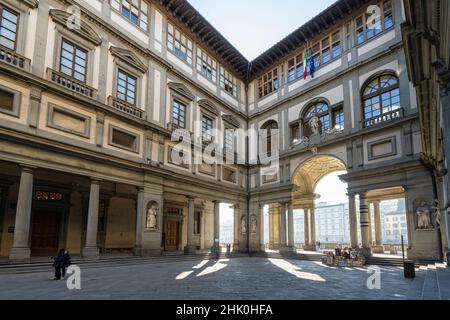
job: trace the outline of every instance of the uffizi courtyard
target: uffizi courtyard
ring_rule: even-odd
[[[450,300],[450,188],[447,156],[450,152],[450,0],[336,0],[255,58],[248,59],[188,0],[0,0],[0,299],[38,299],[309,300]]]

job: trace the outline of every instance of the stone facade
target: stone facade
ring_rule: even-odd
[[[62,246],[74,253],[97,259],[99,252],[133,252],[138,255],[156,255],[166,251],[193,252],[218,248],[218,202],[234,204],[234,248],[243,252],[264,250],[262,206],[271,205],[271,244],[274,249],[293,250],[293,208],[307,209],[308,248],[314,250],[314,187],[323,176],[333,171],[347,170],[341,178],[349,184],[349,212],[352,246],[357,246],[357,233],[361,232],[362,248],[369,255],[372,249],[369,237],[367,203],[389,198],[394,188],[397,196],[406,197],[409,244],[408,255],[412,258],[440,259],[442,251],[438,228],[419,229],[417,222],[417,202],[434,203],[433,177],[420,161],[422,149],[420,123],[414,88],[408,78],[401,26],[405,19],[403,1],[339,1],[315,20],[306,24],[250,64],[186,1],[140,1],[131,15],[122,1],[71,0],[19,1],[1,0],[0,5],[15,25],[16,37],[0,49],[0,90],[7,103],[0,107],[0,254],[14,260],[27,260],[34,254],[47,254]],[[197,133],[206,128],[219,130],[212,139],[219,157],[232,156],[234,163],[177,163],[172,151],[176,144],[170,136],[178,128],[185,128],[194,140],[186,156],[193,160],[192,150],[205,148]],[[319,43],[315,76],[297,77],[302,54],[314,43]],[[376,31],[365,30],[359,35],[359,22],[370,4],[382,7],[382,23]],[[246,143],[238,137],[227,138],[225,130],[271,131],[270,137],[258,136],[260,143]],[[272,166],[256,161],[270,141],[273,152],[267,154]],[[355,195],[360,199],[360,227],[356,224]],[[313,110],[317,116],[315,124],[310,115]]]

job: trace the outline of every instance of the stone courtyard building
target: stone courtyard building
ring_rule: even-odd
[[[417,82],[409,77],[403,29],[407,19],[404,1],[339,0],[252,61],[248,61],[194,8],[185,0],[40,0],[0,0],[0,255],[13,260],[29,260],[30,256],[54,254],[60,246],[89,258],[96,258],[101,253],[128,251],[138,255],[159,255],[167,251],[191,253],[216,247],[218,238],[219,202],[234,204],[233,249],[245,252],[264,251],[263,206],[270,205],[270,236],[273,248],[290,251],[294,248],[294,209],[305,209],[305,250],[315,250],[314,188],[320,179],[333,171],[347,171],[340,178],[348,184],[350,245],[369,255],[381,251],[379,201],[405,197],[408,235],[408,257],[414,259],[444,260],[449,249],[447,214],[437,215],[444,204],[436,192],[437,180],[425,160],[421,108],[416,95]],[[205,159],[180,164],[172,151],[178,142],[170,139],[177,129],[186,129],[193,142],[181,156],[192,159],[210,143],[216,147],[215,157],[235,159],[232,163],[211,163]],[[375,242],[370,240],[370,203],[374,205]],[[304,78],[305,57],[307,65],[314,59],[315,73]],[[250,132],[247,138],[235,133],[240,130]],[[355,199],[359,199],[359,220]]]

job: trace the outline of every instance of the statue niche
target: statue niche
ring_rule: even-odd
[[[148,203],[147,207],[146,220],[146,230],[158,230],[158,214],[159,210],[158,205],[156,202],[152,201],[153,202]]]
[[[250,230],[251,234],[257,234],[257,219],[256,215],[251,215],[250,220]]]
[[[421,199],[419,204],[415,206],[415,210],[414,210],[416,221],[416,225],[418,230],[424,230],[435,229],[437,226],[438,219],[437,215],[438,211],[436,207],[429,205],[427,201]]]

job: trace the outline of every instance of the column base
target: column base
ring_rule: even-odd
[[[279,249],[280,252],[295,252],[295,248],[291,246],[281,246]]]
[[[221,246],[214,246],[212,247],[211,248],[211,253],[218,253],[220,254],[222,249]]]
[[[304,245],[303,248],[304,251],[317,251],[317,249],[315,245]]]
[[[372,247],[372,252],[375,253],[383,254],[384,252],[384,247],[381,245],[377,245]]]
[[[84,258],[93,259],[99,259],[99,248],[97,247],[84,247],[82,250],[82,255]]]
[[[141,246],[137,246],[133,248],[133,255],[136,256],[140,256],[144,255],[142,253],[142,248]]]
[[[31,251],[30,248],[26,247],[21,248],[17,247],[16,248],[12,247],[9,254],[9,261],[12,262],[30,262]]]
[[[196,254],[197,250],[197,246],[193,245],[188,245],[184,247],[184,253],[187,254]]]
[[[359,250],[365,257],[369,257],[372,256],[372,252],[371,248],[360,248]]]

